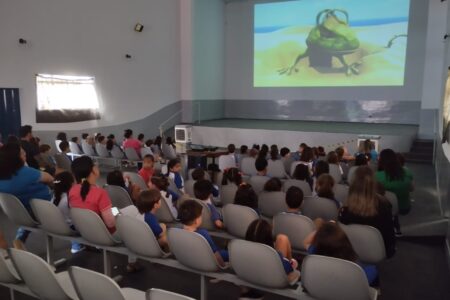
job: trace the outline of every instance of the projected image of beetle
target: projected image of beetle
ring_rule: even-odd
[[[304,59],[308,58],[310,67],[315,69],[321,73],[342,73],[348,76],[361,74],[361,67],[364,63],[364,60],[367,56],[382,52],[387,49],[391,48],[397,38],[408,36],[405,34],[394,35],[385,45],[377,46],[365,46],[361,44],[356,31],[350,26],[348,11],[341,9],[325,9],[318,13],[316,19],[316,25],[309,33],[306,39],[307,48],[294,59],[292,65],[278,70],[279,75],[290,75],[299,72],[299,63]],[[333,58],[336,58],[339,63],[333,63]]]

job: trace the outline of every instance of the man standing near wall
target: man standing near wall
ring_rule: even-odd
[[[31,144],[32,134],[32,126],[28,125],[25,125],[20,128],[20,142],[21,146],[24,150],[26,152],[27,162],[28,166],[37,169],[39,169],[39,165],[36,156],[39,155],[39,150],[38,146],[32,143]]]

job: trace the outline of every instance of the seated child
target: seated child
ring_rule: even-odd
[[[169,178],[174,182],[176,186],[183,194],[185,193],[184,188],[184,180],[180,173],[182,167],[181,166],[181,162],[177,159],[172,159],[168,162],[167,167],[168,171],[167,176]]]
[[[138,173],[143,179],[146,183],[148,186],[150,181],[154,173],[154,156],[150,154],[148,154],[144,156],[143,161],[142,167],[139,171]]]
[[[121,171],[117,170],[115,170],[107,174],[106,182],[108,186],[109,185],[117,186],[121,187],[126,190],[129,194],[134,203],[136,202],[140,194],[141,190],[139,186],[130,181],[129,177],[125,177]]]
[[[338,209],[340,206],[339,202],[335,199],[333,188],[334,186],[334,180],[332,176],[328,174],[323,174],[317,179],[315,189],[318,197],[325,198],[329,199],[335,202],[335,203]]]
[[[215,226],[220,229],[224,227],[222,220],[222,217],[217,209],[213,204],[211,198],[212,196],[213,186],[211,182],[205,179],[197,181],[194,185],[194,193],[196,198],[206,203],[210,210],[211,214],[211,219]]]
[[[282,183],[280,179],[278,178],[271,178],[265,183],[264,187],[264,191],[267,192],[277,192],[281,191],[282,187]]]
[[[152,189],[158,190],[169,208],[171,212],[173,217],[176,219],[178,215],[178,212],[176,206],[178,198],[177,194],[172,192],[168,189],[169,185],[169,183],[167,177],[157,177],[155,176],[150,179],[149,186],[149,188]]]
[[[338,258],[350,261],[359,264],[364,271],[368,279],[369,285],[373,286],[377,282],[378,276],[378,271],[374,265],[365,265],[358,262],[358,257],[345,233],[336,222],[332,221],[328,222],[324,222],[319,226],[317,226],[317,230],[313,232],[304,239],[304,246],[307,250],[309,254],[315,254]]]
[[[222,186],[229,184],[234,184],[237,186],[239,186],[242,182],[242,175],[238,168],[229,168],[223,172],[222,183],[221,181]]]
[[[192,173],[192,179],[195,181],[206,179],[205,176],[205,172],[204,170],[200,168],[196,168]],[[213,185],[213,189],[212,193],[213,197],[219,197],[219,190],[217,186],[215,185]]]
[[[225,262],[229,261],[228,251],[219,249],[215,244],[209,234],[207,230],[199,228],[202,223],[202,205],[194,200],[187,200],[180,205],[179,212],[179,219],[183,225],[183,229],[190,231],[195,232],[203,236],[207,241],[216,257],[217,261],[220,266],[225,266]]]
[[[301,210],[300,211],[303,202],[304,194],[303,196],[303,191],[299,188],[295,186],[291,186],[287,191],[285,200],[288,207],[288,208],[287,212],[290,213],[302,215]]]
[[[249,207],[253,209],[259,214],[258,203],[258,197],[254,190],[253,190],[252,186],[246,183],[241,183],[238,187],[238,188],[236,192],[234,200],[234,204],[239,205],[245,206]]]
[[[51,147],[47,144],[43,144],[39,146],[40,155],[39,153],[38,160],[40,169],[52,175],[53,176],[55,175],[56,167],[56,163],[50,152],[51,151]]]

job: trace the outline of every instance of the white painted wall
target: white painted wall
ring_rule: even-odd
[[[179,11],[179,0],[135,0],[131,1],[115,0],[39,0],[0,0],[0,87],[20,87],[22,118],[23,122],[33,125],[38,130],[85,129],[120,124],[142,119],[147,116],[170,104],[180,100]],[[38,73],[89,75],[95,76],[103,114],[101,120],[68,124],[35,124],[36,92],[34,75]],[[143,32],[139,34],[133,31],[135,22],[141,22],[145,27]],[[19,47],[18,38],[28,39],[29,45]],[[131,61],[125,60],[125,52],[134,56]]]

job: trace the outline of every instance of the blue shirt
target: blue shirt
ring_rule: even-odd
[[[282,262],[283,266],[284,269],[286,274],[288,274],[294,271],[294,270],[289,260],[290,259],[285,258],[281,253],[277,251],[279,255]]]
[[[217,209],[213,204],[207,203],[208,208],[209,206],[211,216],[211,220],[214,222],[218,220],[222,221],[222,217]]]
[[[34,198],[45,200],[51,200],[51,195],[48,186],[40,182],[41,174],[39,170],[25,166],[23,166],[9,179],[0,180],[0,192],[7,193],[11,194],[15,196],[20,200],[27,210],[31,210],[30,204],[30,200]]]
[[[148,225],[151,229],[153,233],[157,239],[159,238],[163,231],[158,221],[157,217],[150,212],[148,212],[144,214],[144,220]]]
[[[213,252],[214,253],[219,252],[225,262],[229,261],[229,258],[228,251],[219,249],[214,242],[209,234],[207,230],[203,229],[197,229],[195,232],[199,234],[204,237],[210,246]]]

